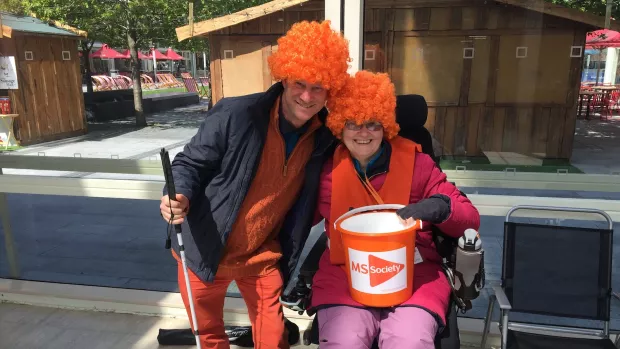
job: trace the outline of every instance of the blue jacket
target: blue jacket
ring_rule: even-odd
[[[191,202],[187,218],[189,229],[184,229],[182,234],[188,268],[204,281],[210,282],[214,279],[229,235],[239,210],[256,172],[267,133],[270,112],[277,98],[283,91],[282,83],[276,83],[267,92],[222,99],[210,110],[196,134],[172,162],[172,170],[177,193],[185,195]],[[315,146],[305,169],[304,185],[293,207],[286,216],[279,238],[283,255],[280,265],[285,284],[293,272],[310,230],[316,204],[320,172],[324,162],[336,144],[335,138],[324,125],[315,132]],[[328,111],[324,107],[319,113],[319,118],[324,122]],[[177,239],[173,238],[173,249],[179,254]]]

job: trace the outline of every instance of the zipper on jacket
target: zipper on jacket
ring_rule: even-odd
[[[286,159],[286,143],[283,136],[278,129],[277,131],[280,136],[282,143],[282,148],[285,161],[284,160],[283,173],[283,177],[286,177],[287,174],[288,162],[293,156],[299,147],[299,145],[309,137],[318,127],[314,127],[312,124],[308,129],[298,140],[289,157]]]

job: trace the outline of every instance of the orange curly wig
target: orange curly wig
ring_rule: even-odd
[[[268,59],[268,64],[274,79],[280,81],[289,79],[296,80],[302,80],[312,84],[319,83],[332,95],[342,88],[348,76],[349,49],[347,40],[339,33],[330,28],[330,21],[326,20],[321,23],[304,21],[294,24],[284,37],[278,38],[278,49]]]
[[[396,101],[395,88],[388,75],[384,73],[374,73],[367,71],[358,71],[354,77],[349,77],[345,85],[336,96],[328,101],[327,106],[329,113],[326,121],[326,125],[336,137],[340,139],[346,122],[350,120],[354,121],[359,125],[369,121],[376,121],[382,123],[384,130],[384,138],[390,139],[397,135],[400,129],[395,116]]]

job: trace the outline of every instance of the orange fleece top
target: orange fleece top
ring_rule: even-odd
[[[287,161],[285,151],[285,142],[279,130],[279,109],[280,97],[272,108],[266,139],[256,174],[245,198],[241,206],[231,232],[228,238],[223,257],[220,263],[216,276],[230,278],[258,275],[262,274],[279,261],[282,255],[278,237],[279,230],[286,214],[292,206],[303,184],[306,163],[309,159],[314,147],[314,131],[319,128],[320,122],[316,116],[311,120],[311,124],[307,131],[301,136]]]

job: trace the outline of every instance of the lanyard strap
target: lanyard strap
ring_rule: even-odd
[[[375,199],[376,203],[381,205],[385,203],[383,201],[382,199],[378,193],[374,188],[365,175],[364,176],[363,180],[360,175],[360,179],[368,192]]]

